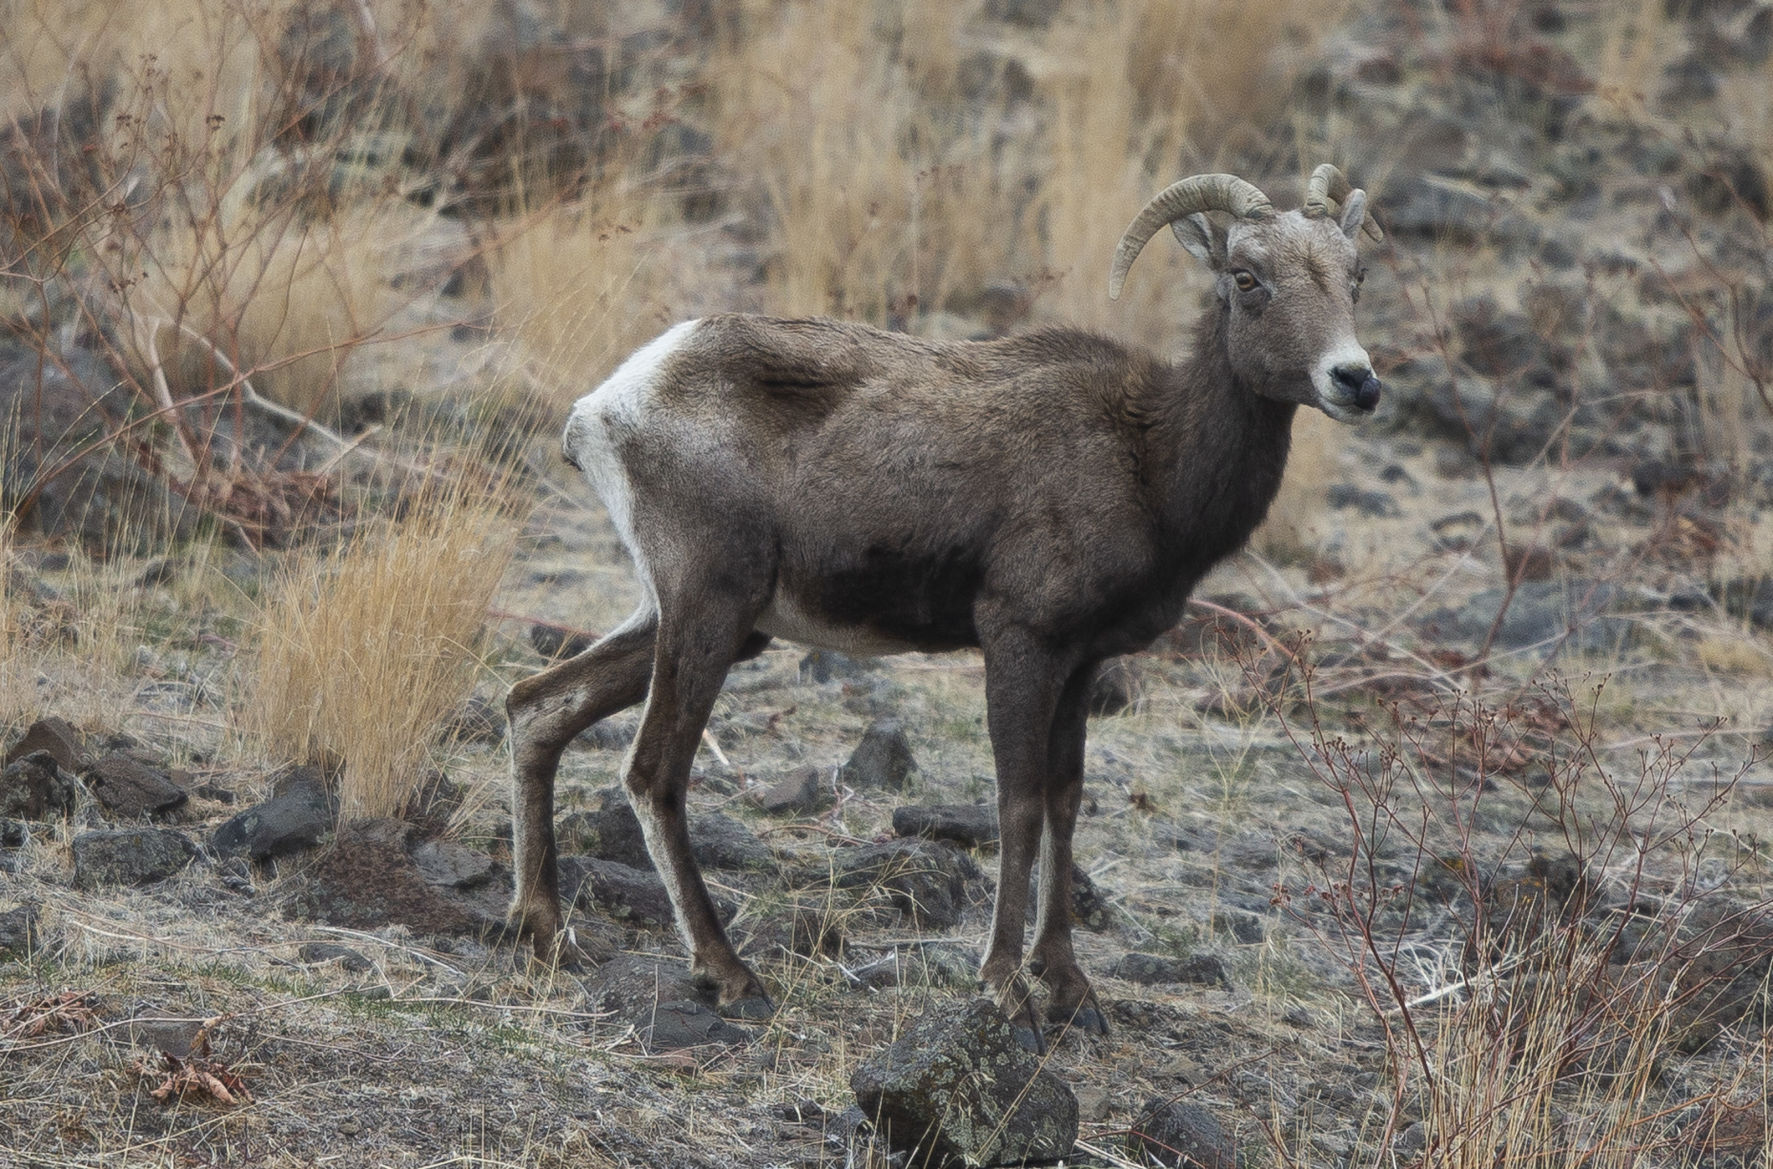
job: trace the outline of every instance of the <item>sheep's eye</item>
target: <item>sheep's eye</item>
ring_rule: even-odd
[[[1366,275],[1366,270],[1363,266],[1355,272],[1351,286],[1351,293],[1353,301],[1358,302],[1360,295],[1360,291]]]
[[[1253,274],[1246,270],[1239,270],[1233,273],[1233,277],[1236,288],[1242,292],[1250,292],[1259,287],[1259,282]]]

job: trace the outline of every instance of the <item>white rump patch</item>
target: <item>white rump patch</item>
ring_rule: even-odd
[[[635,352],[604,382],[573,405],[563,436],[563,452],[581,469],[607,509],[619,535],[635,561],[644,584],[650,589],[652,583],[633,533],[634,494],[616,455],[612,428],[631,429],[644,426],[654,398],[662,367],[671,355],[687,342],[701,321],[694,319],[676,325]]]

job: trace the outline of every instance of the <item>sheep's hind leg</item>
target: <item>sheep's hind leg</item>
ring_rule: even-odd
[[[515,895],[507,917],[510,927],[529,937],[539,958],[573,960],[578,956],[566,932],[559,896],[557,844],[554,829],[554,787],[561,753],[574,737],[595,722],[644,699],[652,671],[657,615],[648,604],[587,650],[513,686],[506,703],[512,759]]]
[[[1045,828],[1042,843],[1038,913],[1029,965],[1049,991],[1047,1022],[1102,1036],[1109,1032],[1105,1013],[1075,957],[1072,941],[1072,840],[1081,801],[1088,698],[1094,667],[1085,667],[1070,677],[1058,703],[1049,742],[1049,766],[1044,793]]]
[[[651,858],[669,894],[679,930],[691,952],[691,977],[714,992],[718,1011],[731,1017],[760,1018],[773,1014],[774,1006],[764,985],[737,954],[727,936],[692,853],[686,814],[686,791],[695,752],[730,664],[760,651],[769,639],[751,628],[768,595],[767,579],[758,580],[755,596],[735,597],[736,584],[730,572],[721,590],[683,591],[674,599],[661,593],[661,621],[647,706],[629,760],[625,783]]]

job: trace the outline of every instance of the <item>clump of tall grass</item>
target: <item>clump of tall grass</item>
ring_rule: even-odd
[[[294,557],[279,574],[258,616],[255,654],[243,723],[271,754],[290,760],[342,763],[341,814],[348,818],[398,815],[407,810],[443,725],[469,694],[479,668],[487,607],[512,554],[519,527],[517,507],[502,492],[459,484],[423,489],[402,520],[364,526],[333,550]]]

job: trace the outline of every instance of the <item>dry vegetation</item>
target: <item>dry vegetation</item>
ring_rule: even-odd
[[[0,726],[6,742],[42,714],[133,740],[250,803],[278,763],[317,760],[342,774],[342,818],[400,815],[436,769],[468,789],[451,831],[503,857],[503,748],[453,740],[451,718],[537,665],[524,628],[607,629],[633,592],[607,524],[552,458],[559,412],[638,344],[679,318],[722,309],[834,314],[943,337],[1062,319],[1173,348],[1205,285],[1186,255],[1153,248],[1119,304],[1102,295],[1109,253],[1131,211],[1180,172],[1237,168],[1291,200],[1304,164],[1334,157],[1384,200],[1411,134],[1377,143],[1302,73],[1377,68],[1342,32],[1383,5],[1091,0],[1024,28],[992,2],[652,4],[0,0],[0,335],[45,383],[77,383],[72,440],[22,461],[23,407],[0,439]],[[1548,669],[1543,647],[1449,641],[1428,618],[1488,588],[1521,589],[1536,548],[1566,577],[1674,599],[1724,580],[1752,589],[1773,561],[1773,514],[1754,493],[1773,430],[1765,282],[1729,202],[1698,227],[1660,175],[1593,203],[1633,223],[1618,260],[1556,278],[1483,236],[1392,246],[1370,259],[1368,338],[1391,366],[1458,370],[1450,308],[1487,295],[1547,336],[1583,315],[1538,453],[1508,465],[1400,434],[1356,439],[1311,416],[1260,549],[1214,578],[1201,647],[1167,640],[1141,665],[1133,709],[1093,730],[1084,857],[1114,925],[1081,941],[1093,976],[1126,951],[1224,954],[1233,989],[1159,988],[1103,977],[1116,1036],[1051,1058],[1090,1097],[1083,1152],[1128,1166],[1120,1135],[1149,1096],[1209,1100],[1246,1139],[1242,1163],[1533,1167],[1767,1164],[1771,1079],[1764,988],[1703,1046],[1692,1011],[1754,947],[1768,895],[1765,747],[1773,639],[1721,599],[1631,610],[1628,639],[1573,646]],[[783,1008],[746,1048],[660,1055],[589,1004],[579,981],[492,946],[269,915],[301,893],[307,866],[196,867],[150,891],[70,888],[75,822],[36,826],[0,865],[0,915],[29,903],[50,928],[0,967],[0,1147],[29,1164],[312,1163],[345,1139],[371,1160],[469,1164],[823,1164],[853,1066],[926,1005],[969,993],[964,966],[828,872],[829,847],[883,834],[895,795],[839,790],[837,807],[763,829],[796,862],[778,884],[723,887]],[[816,685],[785,646],[740,673],[716,716],[697,807],[743,813],[753,780],[842,758],[872,716],[904,718],[923,767],[907,800],[971,801],[990,792],[976,659],[910,660],[861,678]],[[1681,37],[1676,5],[1644,0],[1587,19],[1564,133],[1680,153],[1700,116],[1657,97]],[[1419,5],[1384,53],[1416,63],[1435,102],[1477,73],[1516,82],[1557,65],[1514,2]],[[1613,512],[1593,501],[1632,492],[1627,456],[1571,445],[1572,418],[1648,416],[1698,471]],[[1730,135],[1773,173],[1773,88],[1765,65],[1724,76],[1698,130]],[[1606,305],[1695,369],[1691,385],[1608,383]],[[856,939],[845,956],[771,948],[798,906]],[[569,755],[562,811],[592,807],[620,752]],[[1325,483],[1378,487],[1385,468],[1398,509],[1371,518],[1324,507]],[[1499,212],[1561,215],[1564,173],[1529,177]],[[155,1026],[201,1023],[212,1047],[175,1067],[159,1061]],[[856,969],[890,949],[914,969],[892,991],[858,992]],[[299,956],[310,941],[348,942],[371,959],[361,975]],[[1691,945],[1716,889],[1748,909]],[[676,956],[670,932],[623,927],[621,944]],[[195,799],[189,823],[236,810]],[[1562,511],[1586,499],[1580,541]],[[1574,886],[1542,866],[1572,856]]]

